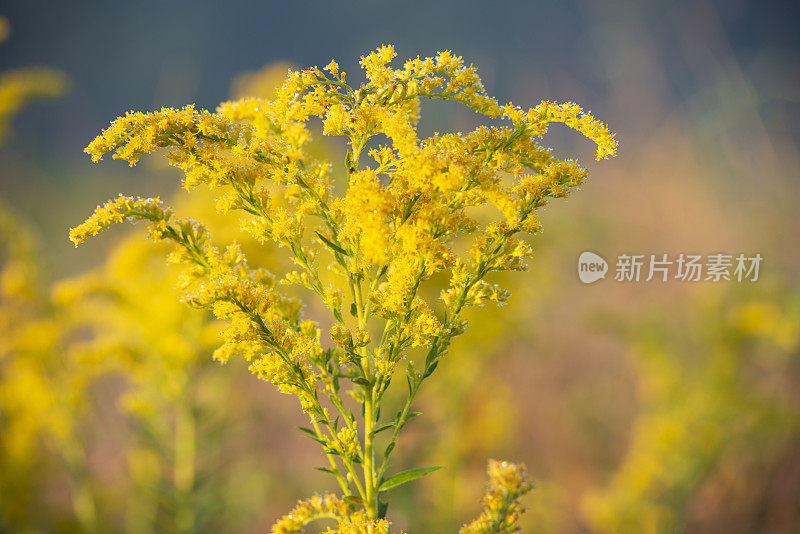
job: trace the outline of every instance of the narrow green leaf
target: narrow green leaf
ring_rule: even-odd
[[[436,356],[436,351],[434,347],[432,347],[429,351],[427,355],[426,354],[425,365],[426,367],[432,363],[435,360]]]
[[[439,361],[437,360],[427,366],[423,378],[426,378],[432,374],[438,366]]]
[[[391,422],[380,426],[374,429],[371,434],[374,436],[375,435],[381,432],[390,428],[394,427],[396,423],[392,422]]]
[[[342,248],[331,241],[318,231],[314,231],[321,241],[322,241],[330,248],[336,252],[346,256],[350,255]]]
[[[325,441],[314,436],[306,436],[307,438],[312,440],[318,443],[324,447],[327,447],[328,444]]]
[[[405,471],[398,473],[387,479],[379,486],[378,491],[386,491],[393,488],[408,482],[415,480],[432,472],[440,469],[443,467],[439,466],[435,467],[418,468]]]

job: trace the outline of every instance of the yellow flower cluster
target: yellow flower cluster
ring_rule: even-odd
[[[160,198],[153,198],[129,197],[120,195],[117,199],[108,202],[102,206],[97,208],[90,218],[70,231],[70,239],[76,246],[90,237],[97,235],[106,229],[118,223],[130,220],[148,220],[159,224],[155,227],[164,228],[172,215],[171,209],[163,208]]]
[[[466,525],[460,530],[460,534],[492,534],[511,533],[520,531],[518,523],[519,516],[524,510],[518,499],[534,488],[529,480],[525,466],[512,463],[490,460],[488,468],[489,484],[487,491],[483,499],[483,512],[477,519]]]
[[[397,435],[413,413],[409,408],[422,382],[433,373],[454,337],[465,331],[464,307],[507,300],[508,291],[484,280],[494,272],[525,269],[531,249],[519,236],[540,230],[536,212],[551,198],[563,197],[584,181],[587,172],[572,160],[560,160],[539,142],[551,122],[561,122],[597,143],[597,159],[613,156],[617,144],[607,127],[574,104],[543,103],[530,110],[499,104],[486,93],[475,68],[447,50],[431,58],[409,60],[399,68],[389,66],[395,55],[393,47],[384,46],[360,59],[367,80],[357,88],[350,85],[337,63],[290,73],[271,99],[247,98],[221,104],[214,113],[189,107],[130,114],[119,118],[85,149],[96,162],[107,152],[133,165],[145,154],[164,148],[169,162],[184,172],[184,187],[208,186],[216,196],[216,206],[223,214],[235,210],[245,215],[241,228],[262,243],[273,242],[286,249],[298,269],[279,279],[260,269],[252,269],[235,241],[215,247],[204,226],[189,220],[174,221],[156,199],[121,198],[104,206],[70,234],[76,244],[116,222],[140,218],[151,222],[150,237],[171,241],[176,247],[171,258],[185,266],[182,287],[188,304],[213,310],[216,316],[227,321],[223,345],[215,355],[222,361],[237,353],[246,357],[254,374],[299,397],[314,426],[308,433],[323,446],[345,497],[359,498],[370,521],[379,519],[377,498]],[[465,133],[449,133],[420,138],[417,132],[421,98],[456,101],[497,122]],[[402,359],[411,359],[415,347],[427,351],[419,371],[408,362],[408,404],[391,420],[379,422],[381,401]],[[343,158],[345,174],[337,185],[331,181],[332,162],[317,158],[310,148],[314,119],[321,121],[324,136],[345,136],[348,146]],[[302,303],[286,295],[282,285],[298,284],[312,291],[330,311],[332,347],[323,347],[318,323],[304,319]],[[351,383],[350,393],[362,406],[364,429],[355,451],[352,446],[358,423],[338,393],[343,379]],[[450,281],[438,300],[423,289],[432,277]],[[386,451],[380,464],[375,455],[377,430],[385,429]],[[355,459],[362,461],[362,474],[355,472]],[[321,405],[320,393],[329,399],[331,407]]]
[[[337,519],[345,517],[349,514],[349,506],[345,501],[332,494],[316,495],[306,500],[298,502],[295,508],[278,520],[272,527],[272,534],[286,534],[302,532],[305,526],[319,519]]]
[[[326,529],[323,534],[389,534],[389,523],[385,520],[370,520],[363,511],[352,512],[349,504],[336,496],[331,494],[321,495],[316,495],[304,501],[300,501],[292,511],[285,515],[274,524],[271,531],[274,534],[287,534],[303,532],[305,527],[312,522],[322,519],[331,519],[337,521],[336,529]]]
[[[321,534],[389,534],[390,523],[384,519],[373,520],[368,518],[366,513],[362,511],[358,511],[339,519],[335,529],[331,528],[326,530]]]

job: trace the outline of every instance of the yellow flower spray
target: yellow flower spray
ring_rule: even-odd
[[[275,524],[273,532],[297,532],[312,518],[335,518],[339,532],[388,532],[386,492],[438,468],[426,467],[390,474],[390,458],[400,431],[415,414],[411,406],[423,382],[432,375],[454,338],[465,331],[464,308],[508,299],[508,291],[486,280],[494,272],[525,269],[531,249],[519,236],[540,230],[536,212],[551,198],[563,197],[584,181],[587,172],[572,160],[560,160],[538,142],[552,122],[563,123],[597,143],[597,160],[614,155],[617,143],[607,127],[575,104],[546,102],[526,111],[510,104],[503,106],[486,94],[475,68],[448,51],[392,69],[393,47],[384,46],[360,59],[368,79],[358,87],[351,86],[337,64],[290,73],[272,100],[248,98],[221,104],[215,113],[188,107],[121,116],[85,149],[98,162],[106,152],[134,166],[143,155],[165,148],[169,162],[183,171],[185,188],[207,187],[216,193],[218,211],[246,213],[242,229],[264,244],[273,243],[288,250],[297,269],[279,277],[263,268],[252,268],[236,241],[217,247],[203,224],[177,217],[157,199],[119,197],[101,207],[69,235],[76,244],[125,219],[150,221],[149,236],[175,245],[170,260],[184,266],[180,287],[188,305],[210,309],[228,324],[215,357],[223,362],[236,354],[250,361],[250,372],[298,398],[312,425],[302,430],[320,444],[343,496],[315,497]],[[491,464],[492,483],[482,518],[465,528],[464,532],[512,532],[520,509],[515,499],[530,489],[522,468],[511,464]],[[479,127],[470,132],[417,136],[421,99],[455,101],[505,125]],[[311,120],[321,120],[324,135],[346,138],[345,184],[331,181],[333,164],[310,155]],[[319,323],[304,315],[304,300],[292,294],[292,285],[313,293],[331,314]],[[399,380],[407,390],[402,408],[388,417],[382,400],[389,386]],[[449,280],[437,300],[424,292],[432,277]],[[323,327],[329,324],[330,343],[323,341]]]

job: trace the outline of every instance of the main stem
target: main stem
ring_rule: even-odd
[[[363,467],[365,483],[365,508],[369,519],[376,519],[378,510],[375,471],[373,433],[375,422],[375,389],[372,383],[373,377],[372,363],[369,356],[369,350],[365,347],[361,347],[362,365],[366,373],[369,384],[364,386],[364,444]],[[366,317],[363,300],[361,281],[355,284],[354,292],[359,328],[366,329]]]
[[[369,384],[364,386],[364,448],[362,461],[364,477],[365,510],[369,519],[377,519],[378,511],[373,434],[376,421],[376,405],[374,379],[371,359],[367,347],[360,347],[361,363],[366,375]],[[360,279],[355,280],[351,277],[349,281],[355,301],[358,322],[360,328],[365,330],[367,325],[366,312]],[[357,171],[360,154],[367,140],[363,137],[357,141],[351,138],[352,169],[347,170],[353,172]],[[355,250],[357,256],[359,251]]]
[[[364,407],[365,430],[364,445],[364,457],[363,461],[364,467],[366,501],[365,506],[367,514],[370,519],[377,519],[377,493],[375,485],[374,454],[373,432],[374,428],[374,388],[371,387],[365,396]]]

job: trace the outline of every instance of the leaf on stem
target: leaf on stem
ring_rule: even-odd
[[[373,436],[383,431],[393,427],[396,426],[396,422],[391,422],[380,426],[374,429],[371,433]]]
[[[430,473],[443,468],[441,465],[436,467],[429,467],[412,469],[398,473],[387,479],[382,482],[378,489],[379,492],[386,491],[408,482],[415,480]]]
[[[315,231],[316,234],[322,242],[334,251],[345,256],[349,256],[349,254],[342,248],[331,241],[318,231]]]

